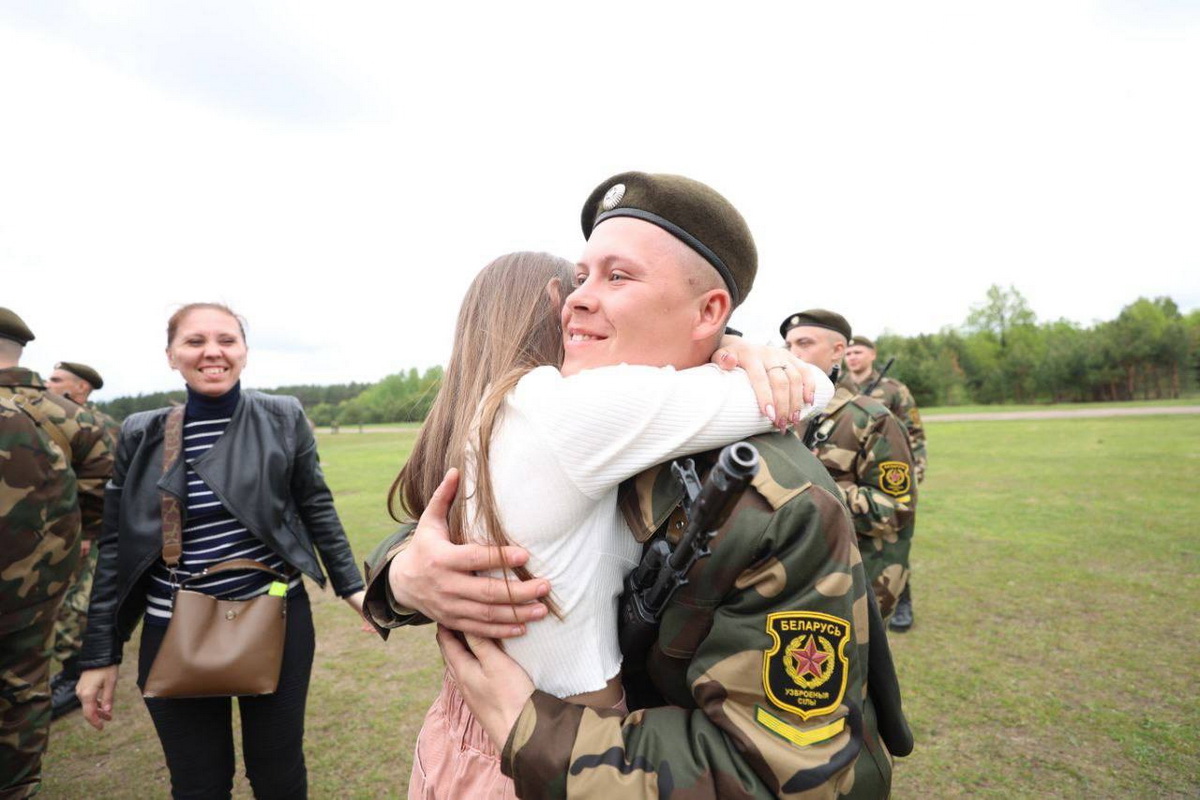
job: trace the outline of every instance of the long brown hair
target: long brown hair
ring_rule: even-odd
[[[455,466],[465,477],[469,447],[474,444],[472,472],[475,484],[475,506],[489,544],[501,546],[509,543],[498,516],[490,474],[490,442],[504,399],[524,374],[539,366],[562,364],[563,352],[559,310],[573,283],[574,266],[564,259],[544,253],[520,252],[501,256],[486,266],[473,281],[460,307],[451,356],[436,397],[405,466],[400,471],[388,494],[388,511],[396,521],[417,520],[448,469]],[[465,499],[460,491],[450,509],[449,528],[452,542],[467,542],[464,520]],[[512,570],[521,581],[532,576],[524,566]],[[472,442],[472,426],[478,418],[478,440]]]

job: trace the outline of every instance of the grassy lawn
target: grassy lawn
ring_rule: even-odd
[[[922,494],[914,559],[915,629],[893,640],[907,707],[918,741],[915,753],[897,764],[894,798],[993,797],[1195,797],[1200,791],[1200,710],[1195,683],[1200,674],[1200,542],[1200,495],[1194,488],[1200,472],[1200,418],[1133,418],[961,423],[930,430],[931,467]],[[413,741],[441,677],[430,629],[397,632],[385,645],[360,630],[348,607],[312,586],[319,646],[309,703],[306,745],[312,798],[404,797]],[[128,670],[121,681],[116,720],[102,734],[90,730],[77,713],[55,723],[45,767],[45,798],[133,798],[167,796],[166,774],[159,745]],[[383,506],[385,492],[412,443],[413,429],[397,433],[321,435],[321,457],[359,560],[392,528]],[[126,650],[126,664],[135,664],[136,636]],[[243,781],[236,796],[251,796]]]
[[[1022,411],[1071,410],[1078,409],[1095,410],[1111,408],[1190,406],[1200,405],[1200,393],[1175,399],[1157,400],[1141,400],[1122,402],[1084,403],[1001,404],[984,405],[940,406],[919,409],[922,416],[935,417],[940,414],[982,413]]]

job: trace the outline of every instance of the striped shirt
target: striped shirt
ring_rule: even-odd
[[[216,399],[193,395],[190,389],[183,433],[183,450],[181,456],[186,466],[186,497],[184,503],[181,559],[176,571],[177,580],[183,580],[215,564],[232,559],[251,559],[283,573],[291,571],[283,559],[252,534],[228,511],[214,492],[197,474],[193,467],[218,441],[230,422],[240,388],[235,386],[227,395]],[[274,579],[268,574],[254,570],[233,570],[191,582],[187,588],[228,599],[246,599],[265,593]],[[169,567],[160,559],[150,571],[146,624],[165,626],[170,619],[173,594]],[[289,593],[298,590],[303,581],[297,573],[289,582]]]

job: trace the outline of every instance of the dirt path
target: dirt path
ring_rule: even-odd
[[[929,415],[921,415],[924,422],[994,421],[1028,419],[1049,419],[1161,415],[1200,414],[1200,404],[1190,406],[1156,406],[1123,408],[1119,407],[1109,407],[1092,409],[1038,410],[1023,411],[956,413]]]

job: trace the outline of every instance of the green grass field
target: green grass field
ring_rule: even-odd
[[[921,407],[921,417],[935,417],[942,414],[982,413],[1023,411],[1068,410],[1090,410],[1097,411],[1113,408],[1134,408],[1200,405],[1200,394],[1188,394],[1181,398],[1156,400],[1140,400],[1124,402],[1086,403],[1001,404]]]
[[[923,486],[913,555],[916,628],[892,641],[918,749],[896,765],[894,798],[996,797],[1195,797],[1200,791],[1200,710],[1195,683],[1200,674],[1200,541],[1200,453],[1200,417],[1162,417],[930,424],[931,469]],[[405,797],[413,740],[440,681],[440,662],[428,628],[400,631],[385,644],[364,633],[346,605],[313,588],[319,646],[308,711],[306,747],[312,798]],[[55,723],[45,766],[45,798],[135,798],[167,795],[167,776],[157,740],[128,670],[122,675],[116,719],[102,734],[89,729],[77,713]],[[320,444],[330,483],[359,560],[393,527],[384,510],[384,494],[412,443],[413,429],[395,433],[321,435]],[[126,651],[126,664],[135,664],[136,636]],[[236,796],[251,796],[242,781]]]

